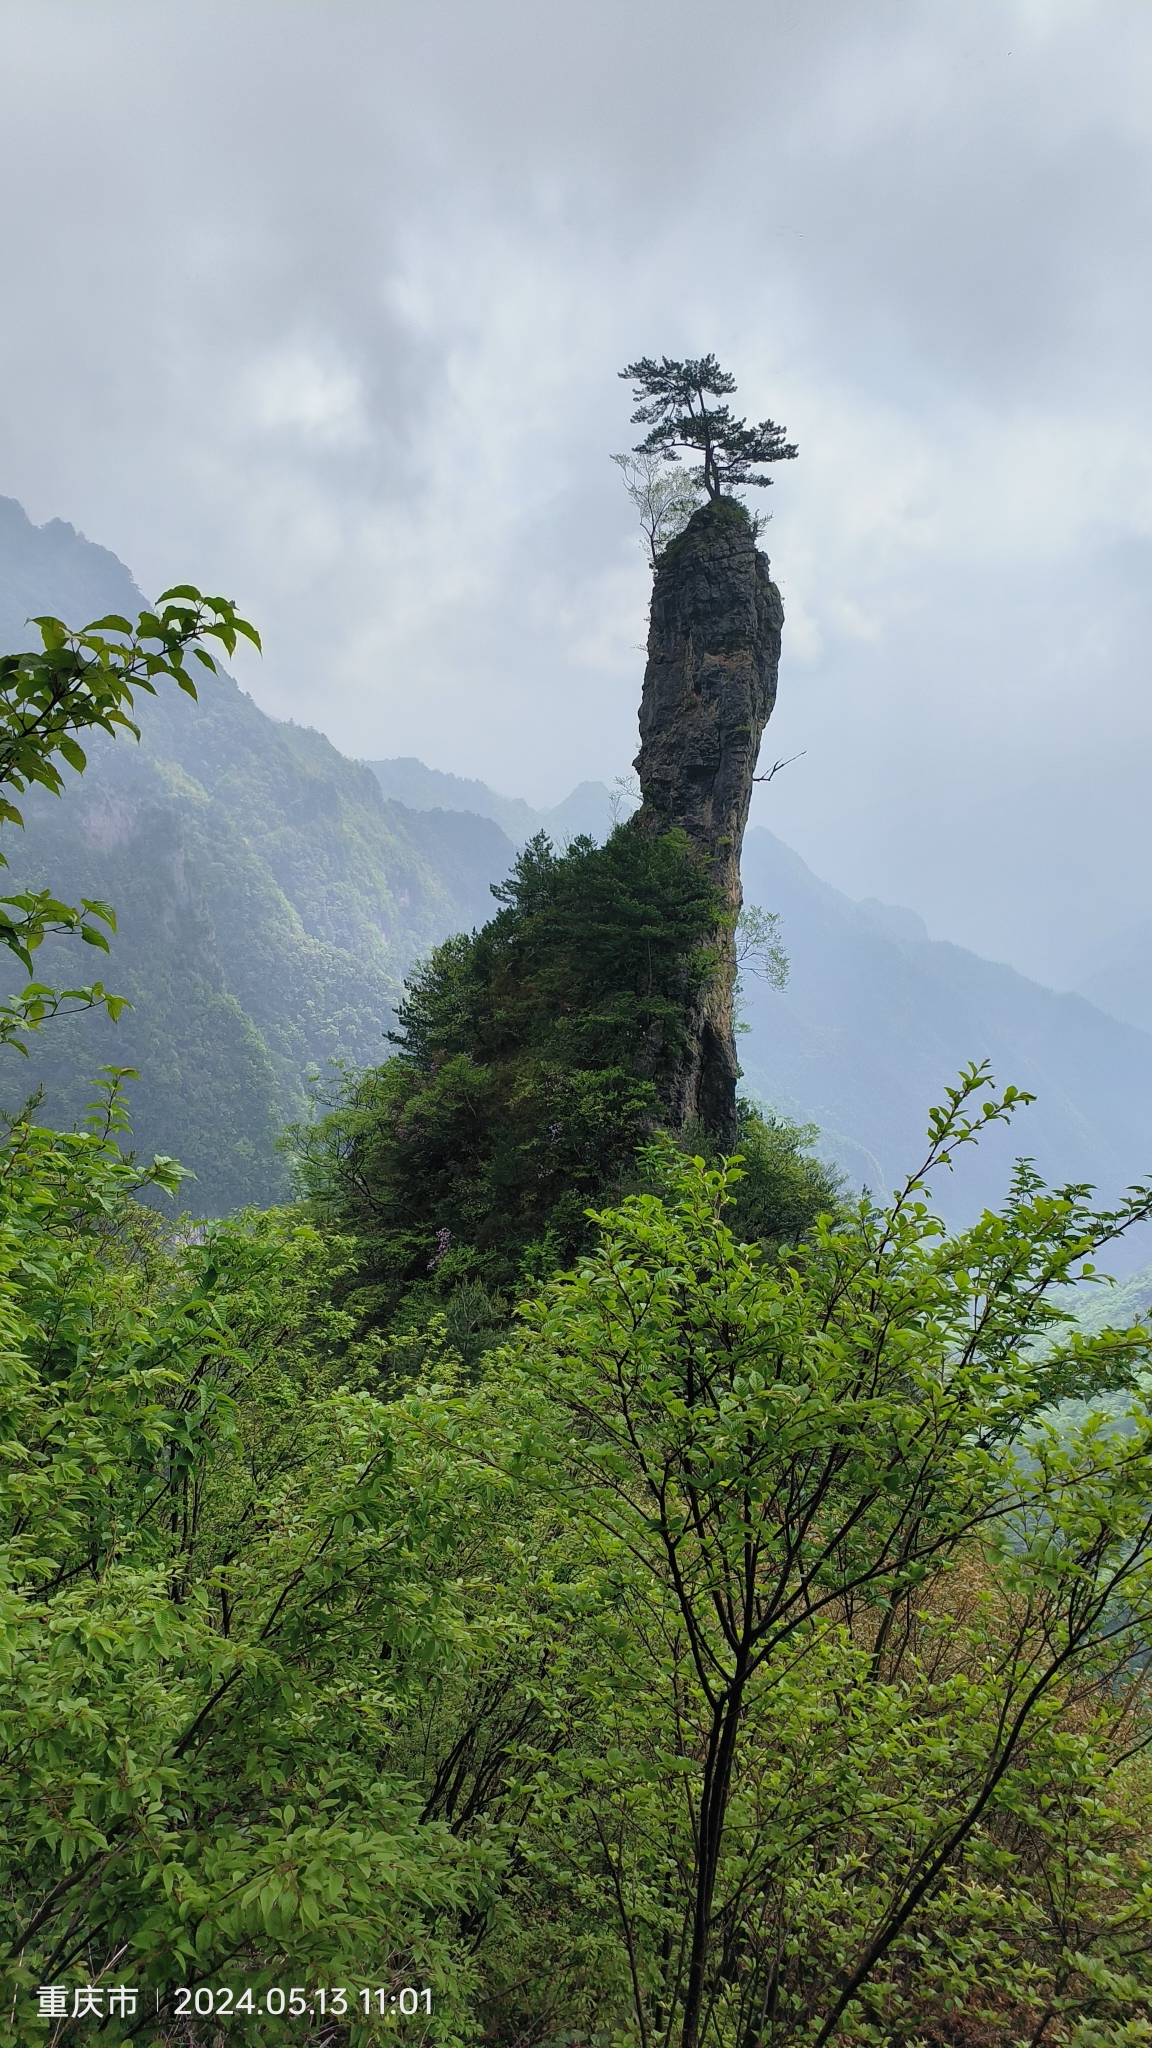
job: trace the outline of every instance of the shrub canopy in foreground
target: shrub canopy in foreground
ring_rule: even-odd
[[[932,1219],[919,1175],[886,1211],[865,1202],[782,1255],[741,1244],[724,1222],[735,1174],[669,1152],[650,1164],[664,1184],[599,1217],[597,1243],[525,1307],[516,1337],[469,1387],[432,1329],[422,1388],[401,1392],[405,1345],[359,1344],[331,1296],[346,1247],[275,1213],[166,1238],[102,1126],[64,1138],[21,1122],[0,1153],[3,1585],[0,1923],[13,2001],[0,2016],[0,2042],[48,2038],[32,1994],[40,1982],[428,1982],[435,2012],[407,2023],[411,2041],[648,2045],[871,2041],[1135,2043],[1152,1989],[1147,1670],[1152,1607],[1152,1416],[1136,1391],[1120,1424],[1090,1412],[1094,1393],[1138,1385],[1152,1340],[1145,1328],[1078,1336],[1050,1298],[1152,1199],[1099,1215],[1079,1189],[1049,1193],[1022,1167],[1003,1211],[952,1237]],[[985,1121],[977,1074],[936,1120],[929,1172]],[[1091,1404],[1086,1422],[1057,1428],[1055,1405],[1072,1394]],[[265,2016],[245,2038],[288,2039],[291,2022]]]

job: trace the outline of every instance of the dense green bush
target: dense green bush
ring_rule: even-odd
[[[375,1315],[422,1314],[460,1285],[507,1291],[570,1260],[589,1237],[588,1211],[638,1185],[637,1148],[660,1125],[663,1087],[681,1044],[689,1008],[717,966],[713,936],[723,911],[696,853],[681,833],[653,837],[633,822],[618,828],[602,848],[583,838],[557,854],[542,835],[528,845],[499,895],[504,908],[480,931],[446,941],[411,981],[399,1014],[398,1053],[383,1066],[352,1078],[332,1112],[313,1130],[300,1132],[303,1185],[320,1212],[355,1234],[362,1253],[361,1308]],[[802,1134],[744,1108],[741,1125],[748,1177],[742,1212],[752,1235],[792,1239],[835,1200],[836,1181],[803,1151]],[[690,1150],[705,1141],[689,1131]]]
[[[836,1213],[843,1201],[843,1176],[833,1167],[821,1161],[812,1149],[819,1135],[816,1126],[799,1124],[740,1099],[737,1108],[740,1173],[731,1179],[732,1227],[743,1241],[758,1242],[766,1248],[796,1244],[810,1228],[818,1215]],[[689,1127],[679,1136],[680,1149],[714,1166],[721,1162],[721,1149],[701,1130]]]
[[[1021,1166],[1004,1209],[954,1238],[941,1231],[915,1179],[886,1211],[864,1200],[781,1259],[742,1245],[725,1222],[734,1177],[663,1151],[664,1195],[637,1195],[600,1220],[600,1245],[526,1307],[523,1334],[479,1388],[461,1398],[409,1404],[428,1431],[507,1501],[539,1500],[583,1559],[585,1635],[562,1748],[538,1768],[521,1869],[506,1879],[517,1909],[493,1935],[483,1988],[492,2041],[674,2043],[677,2048],[820,2048],[831,2040],[930,2048],[1047,2041],[1115,2048],[1145,2040],[1152,1989],[1152,1702],[1152,1416],[1146,1395],[1128,1393],[1122,1430],[1103,1417],[1092,1396],[1147,1375],[1149,1329],[1075,1331],[1052,1295],[1118,1232],[1152,1210],[1152,1192],[1139,1190],[1118,1214],[1094,1215],[1081,1188],[1051,1192]],[[985,1077],[972,1071],[934,1122],[930,1171],[1016,1102],[984,1102]],[[1053,1407],[1074,1393],[1089,1403],[1079,1424],[1052,1424]]]
[[[273,1212],[174,1238],[133,1197],[140,1179],[104,1127],[64,1136],[18,1122],[0,1152],[0,1556],[0,1955],[12,2002],[0,2011],[0,2042],[46,2038],[34,2000],[39,1984],[127,1984],[140,1990],[150,2038],[154,1989],[178,1981],[299,1981],[430,1984],[438,2005],[435,2040],[454,2040],[472,1970],[459,1928],[490,1894],[495,1860],[482,1843],[463,1844],[429,1814],[419,1785],[388,1762],[396,1731],[432,1673],[441,1681],[469,1627],[443,1568],[457,1555],[461,1518],[409,1465],[380,1407],[355,1389],[371,1367],[330,1298],[345,1248]],[[252,2019],[244,2039],[289,2038],[285,2023]],[[116,2021],[86,2037],[114,2041],[134,2031]]]
[[[0,2044],[57,2038],[36,2007],[39,1986],[137,1987],[141,2018],[85,2020],[85,2040],[215,2044],[218,2022],[174,2020],[171,1986],[220,1986],[428,1986],[434,2006],[405,2023],[411,2048],[706,2048],[812,2048],[825,2041],[1134,2048],[1152,1995],[1152,1801],[1148,1669],[1152,1606],[1152,1415],[1133,1394],[1123,1433],[1093,1418],[1049,1431],[1049,1404],[1137,1379],[1152,1345],[1146,1328],[1080,1337],[1061,1328],[1059,1289],[1149,1198],[1109,1218],[1021,1173],[1005,1210],[958,1239],[939,1231],[916,1184],[887,1212],[862,1204],[781,1257],[742,1245],[725,1224],[734,1177],[656,1146],[652,1188],[598,1218],[596,1244],[525,1306],[514,1341],[468,1379],[438,1329],[361,1343],[333,1300],[350,1247],[275,1212],[174,1235],[133,1198],[137,1172],[114,1147],[116,1116],[70,1137],[18,1123],[0,1150]],[[401,2038],[389,2019],[319,2015],[252,2014],[234,2038],[348,2047]],[[385,1365],[425,1383],[385,1403],[374,1395]],[[936,1127],[937,1157],[964,1132],[963,1100]]]

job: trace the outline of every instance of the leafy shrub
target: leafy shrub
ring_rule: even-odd
[[[299,1132],[303,1186],[322,1215],[355,1234],[361,1249],[360,1309],[375,1317],[420,1319],[460,1284],[513,1293],[525,1277],[544,1277],[590,1241],[589,1210],[639,1185],[636,1152],[661,1123],[663,1086],[683,1041],[688,1012],[717,965],[713,937],[724,912],[696,853],[680,832],[653,838],[633,821],[617,828],[603,848],[581,838],[559,855],[541,834],[524,850],[508,883],[495,891],[505,907],[480,931],[446,941],[412,979],[399,1014],[396,1057],[349,1082],[329,1115],[316,1128]],[[750,1231],[768,1238],[793,1237],[835,1198],[835,1181],[802,1151],[802,1135],[781,1124],[767,1125],[748,1108],[742,1124],[749,1154],[746,1204]]]
[[[30,2001],[40,1983],[130,1983],[151,1996],[152,1987],[240,1976],[257,1987],[305,1972],[313,1982],[426,1982],[435,1988],[439,2013],[427,2040],[451,2040],[470,1969],[458,1925],[491,1888],[493,1855],[458,1842],[387,1759],[397,1717],[464,1627],[436,1564],[458,1540],[457,1518],[413,1479],[389,1432],[387,1411],[354,1388],[373,1362],[350,1345],[350,1323],[329,1301],[345,1248],[277,1214],[244,1217],[179,1238],[133,1200],[141,1179],[105,1126],[65,1136],[19,1122],[0,1151],[0,1938],[13,2003],[0,2014],[0,2043],[46,2036]],[[283,2021],[255,2018],[245,2039],[288,2038]],[[94,2038],[122,2038],[115,2020]]]

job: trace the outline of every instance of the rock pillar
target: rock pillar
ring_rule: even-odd
[[[733,921],[741,905],[740,856],[762,734],[775,703],[783,614],[779,592],[770,579],[768,559],[757,549],[750,517],[737,500],[722,498],[703,506],[659,559],[652,597],[647,660],[639,722],[641,745],[635,763],[644,800],[638,822],[653,833],[679,826],[700,849]],[[737,1064],[733,1028],[735,945],[730,923],[718,932],[719,970],[690,1020],[688,1041],[669,1082],[668,1110],[677,1128],[695,1117],[727,1149],[735,1145]]]

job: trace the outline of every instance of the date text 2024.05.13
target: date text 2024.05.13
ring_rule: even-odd
[[[304,2017],[378,2012],[381,2016],[403,2018],[432,2013],[432,1991],[407,1985],[397,1991],[382,1986],[346,1987],[269,1986],[259,1991],[228,1986],[175,1986],[164,1992],[142,1993],[136,1986],[54,1985],[38,1987],[39,2016],[69,2018],[135,2017],[142,1999],[174,2015],[224,2018],[258,2013]]]

